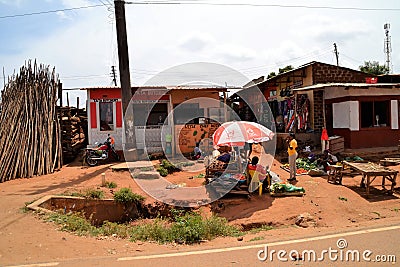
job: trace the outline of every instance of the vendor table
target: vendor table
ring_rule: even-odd
[[[369,195],[369,191],[371,183],[378,177],[382,176],[382,188],[386,191],[385,184],[386,179],[391,182],[391,188],[389,192],[392,193],[395,185],[396,185],[396,179],[398,171],[370,162],[366,163],[351,162],[343,161],[343,164],[361,173],[362,175],[361,187],[366,187],[366,192],[367,198]]]

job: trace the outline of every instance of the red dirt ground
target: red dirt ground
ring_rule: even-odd
[[[297,186],[305,187],[306,193],[303,197],[272,197],[266,194],[261,196],[253,195],[251,199],[238,196],[219,200],[220,206],[219,215],[227,218],[230,223],[247,227],[259,224],[271,224],[275,230],[246,235],[243,241],[239,241],[235,238],[218,238],[209,242],[189,246],[173,244],[163,245],[141,242],[132,243],[128,241],[110,237],[104,238],[80,237],[70,233],[58,231],[56,225],[42,221],[32,213],[23,213],[21,209],[25,202],[30,202],[46,195],[68,192],[75,192],[89,188],[100,188],[102,172],[106,174],[106,180],[115,182],[118,186],[114,191],[122,187],[130,187],[135,193],[144,194],[127,171],[111,172],[109,164],[89,168],[83,167],[79,162],[62,168],[62,170],[50,175],[28,179],[19,179],[0,184],[0,265],[21,264],[59,260],[67,258],[81,258],[116,255],[141,255],[158,251],[161,245],[163,252],[187,250],[197,248],[223,247],[242,244],[255,236],[260,236],[269,240],[300,236],[314,235],[318,232],[336,232],[356,228],[381,225],[388,225],[400,222],[400,188],[396,185],[395,194],[391,196],[373,190],[369,199],[365,199],[365,190],[358,188],[361,176],[344,176],[342,186],[328,183],[326,179],[321,177],[299,176]],[[169,176],[168,180],[176,184],[185,183],[187,187],[200,185],[204,179],[200,178],[191,178],[197,174],[181,172]],[[308,212],[316,225],[305,228],[299,227],[294,224],[297,215]],[[271,169],[283,179],[288,178],[288,173],[281,169],[279,162],[275,161]],[[106,192],[108,197],[112,196],[110,189],[101,188]],[[201,208],[206,212],[210,210],[210,205]],[[393,169],[400,170],[400,166],[394,166]],[[152,198],[147,198],[146,202],[152,202]],[[379,185],[380,180],[374,183]]]

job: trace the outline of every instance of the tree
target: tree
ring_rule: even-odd
[[[365,60],[364,65],[359,66],[359,70],[363,72],[376,75],[387,74],[389,73],[389,69],[384,65],[379,65],[379,62],[377,61],[366,61]]]
[[[279,68],[279,74],[281,74],[288,71],[292,70],[295,68],[291,65],[289,65],[283,68]]]
[[[276,73],[274,72],[270,72],[267,77],[267,79],[268,79],[272,78],[276,76]]]

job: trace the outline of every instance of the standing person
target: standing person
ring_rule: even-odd
[[[296,152],[297,146],[297,141],[296,141],[294,133],[290,133],[290,134],[287,140],[286,139],[288,146],[288,157],[290,173],[290,177],[288,180],[289,182],[296,181],[296,170],[297,172],[296,165],[296,159],[298,155],[297,150]]]
[[[321,145],[322,153],[324,153],[324,151],[329,149],[328,142],[329,139],[327,129],[323,127],[322,129],[321,138]]]

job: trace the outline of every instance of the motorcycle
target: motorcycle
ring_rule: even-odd
[[[96,166],[100,160],[107,160],[111,155],[116,161],[120,161],[120,157],[115,150],[112,144],[111,143],[111,137],[109,136],[104,143],[96,143],[98,147],[96,148],[86,148],[84,159],[89,166]]]

